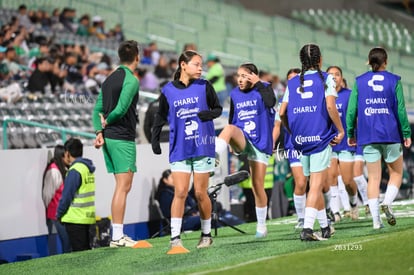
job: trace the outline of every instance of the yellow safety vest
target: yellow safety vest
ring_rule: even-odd
[[[264,180],[264,188],[266,189],[273,188],[274,182],[274,168],[275,160],[273,155],[269,158],[269,162],[266,169],[266,174]],[[252,188],[252,184],[251,177],[240,183],[240,187],[248,189],[250,188],[251,189]]]
[[[82,181],[80,186],[76,193],[74,198],[71,204],[66,213],[62,218],[62,222],[81,224],[93,224],[96,222],[95,217],[95,178],[94,174],[90,172],[88,167],[84,163],[78,162],[71,166],[69,170],[76,170],[81,176]]]

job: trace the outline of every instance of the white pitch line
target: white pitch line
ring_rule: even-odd
[[[335,246],[334,244],[333,246],[331,246],[315,249],[311,249],[303,251],[296,252],[285,254],[273,256],[265,257],[245,262],[231,266],[228,266],[217,269],[204,271],[201,272],[191,273],[191,275],[200,275],[207,274],[213,272],[217,272],[224,271],[240,267],[259,262],[272,259],[276,259],[280,257],[290,255],[288,254],[307,253],[322,250],[328,250],[333,251]],[[354,244],[366,243],[372,241],[380,239],[383,239],[388,237],[387,235],[383,235],[376,238],[373,238],[360,241],[356,242],[348,243],[349,245]],[[341,245],[348,245],[345,243],[341,243]]]

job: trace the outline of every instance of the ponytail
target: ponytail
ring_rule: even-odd
[[[174,74],[174,80],[179,80],[181,75],[181,65],[179,64]]]

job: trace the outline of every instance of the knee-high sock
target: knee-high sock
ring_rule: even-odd
[[[180,236],[182,224],[182,218],[171,218],[171,239],[175,238],[176,237]]]
[[[322,228],[326,228],[328,225],[328,221],[326,213],[326,209],[325,208],[321,210],[318,210],[317,214],[317,218],[320,226]]]
[[[305,210],[304,227],[305,228],[314,230],[313,229],[313,227],[315,220],[317,216],[318,210],[315,208],[310,207],[306,207]]]
[[[340,205],[339,200],[340,200],[338,192],[338,186],[331,186],[330,191],[331,189],[331,195],[330,206],[333,213],[339,213],[340,211]]]
[[[384,199],[382,203],[383,204],[387,205],[391,205],[398,194],[399,190],[396,186],[389,183],[388,183]]]
[[[120,239],[124,236],[123,229],[123,224],[112,224],[112,240],[116,240],[115,241]]]
[[[264,233],[266,230],[266,222],[267,210],[267,206],[265,207],[255,207],[257,220],[257,231],[261,233]]]
[[[358,190],[362,198],[364,206],[368,204],[367,187],[367,181],[364,176],[365,175],[362,175],[355,177],[354,180],[357,184]]]
[[[211,233],[211,218],[206,220],[200,219],[201,223],[201,229],[202,233],[206,235]]]
[[[379,203],[379,202],[378,198],[374,198],[376,199],[370,199],[369,198],[368,203],[370,210],[373,221],[374,226],[375,225],[380,223]]]
[[[350,211],[351,206],[350,206],[348,193],[347,192],[345,188],[345,186],[341,176],[338,176],[338,188],[340,200],[344,208],[344,211]]]
[[[294,194],[293,196],[295,208],[296,209],[296,213],[298,217],[298,219],[303,219],[304,217],[305,208],[306,202],[306,194],[302,195],[296,195]]]

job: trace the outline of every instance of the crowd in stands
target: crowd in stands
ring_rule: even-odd
[[[80,37],[94,37],[100,40],[115,40],[117,44],[125,39],[120,23],[108,31],[105,30],[105,20],[98,15],[92,16],[85,14],[78,17],[75,9],[66,7],[61,10],[56,8],[50,13],[42,9],[30,10],[23,4],[15,10],[2,10],[5,15],[1,22],[0,41],[0,101],[11,103],[16,102],[25,94],[52,94],[59,95],[68,93],[72,94],[95,95],[99,92],[100,85],[111,72],[118,61],[107,54],[99,51],[92,52],[87,43],[82,43]],[[136,69],[135,74],[140,80],[140,89],[146,91],[156,91],[172,77],[177,65],[176,56],[165,53],[157,48],[157,42],[152,42],[147,45],[142,45],[141,65]],[[74,35],[73,41],[60,40],[53,36],[46,36],[40,31],[61,32]],[[233,72],[227,72],[226,85],[228,90],[236,86]],[[190,49],[197,50],[197,46],[191,42],[184,46],[184,50]],[[267,73],[269,81],[275,83],[276,78]],[[278,83],[274,90],[284,90]]]

